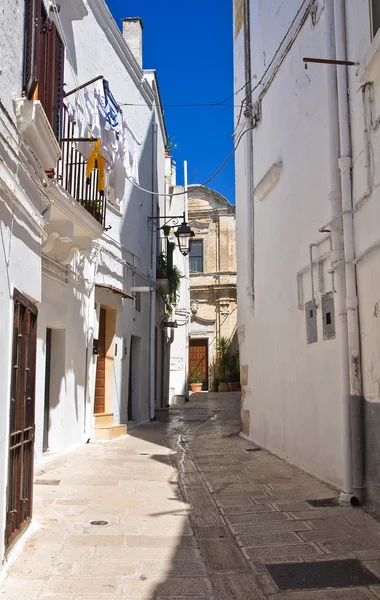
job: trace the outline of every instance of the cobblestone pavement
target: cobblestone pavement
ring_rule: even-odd
[[[359,509],[338,507],[312,508],[306,500],[330,498],[337,494],[334,490],[238,436],[240,399],[238,394],[197,394],[183,407],[172,410],[170,423],[155,423],[132,430],[129,435],[113,442],[90,444],[45,465],[36,472],[34,518],[39,527],[28,540],[0,589],[0,599],[13,600],[110,600],[114,598],[134,600],[261,600],[364,600],[380,598],[380,583],[364,587],[299,591],[279,591],[268,571],[272,563],[314,562],[357,557],[370,572],[380,577],[380,525]],[[107,521],[107,525],[92,525],[91,521]]]

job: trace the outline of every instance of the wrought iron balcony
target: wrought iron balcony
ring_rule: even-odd
[[[84,140],[77,138],[76,124],[70,120],[67,109],[65,106],[62,112],[62,134],[61,143],[62,157],[57,166],[58,181],[63,188],[97,220],[104,227],[105,223],[106,203],[105,196],[100,196],[98,189],[98,171],[96,170],[91,173],[90,182],[87,184],[86,173],[86,160],[77,147],[77,143]]]

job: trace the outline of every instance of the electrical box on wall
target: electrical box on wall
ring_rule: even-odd
[[[322,296],[322,308],[323,330],[323,340],[335,339],[335,322],[334,299],[333,292],[329,292]]]
[[[317,342],[318,338],[317,327],[317,309],[315,301],[310,301],[305,304],[306,324],[307,339],[307,343],[309,344]]]

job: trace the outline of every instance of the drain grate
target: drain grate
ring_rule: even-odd
[[[255,452],[260,451],[263,449],[260,447],[256,447],[252,448],[246,448],[245,451],[248,452]]]
[[[61,480],[49,480],[37,479],[34,483],[38,485],[43,485],[54,486],[59,485],[60,481]]]
[[[321,499],[313,499],[307,500],[305,501],[313,507],[317,507],[321,508],[326,507],[335,507],[340,506],[338,498],[325,498]]]
[[[94,520],[96,521],[91,521],[90,524],[94,526],[104,526],[108,524],[108,521],[102,520]]]
[[[266,566],[270,574],[281,591],[290,590],[316,589],[365,586],[378,584],[379,580],[371,573],[356,559],[349,559],[345,560],[338,560],[304,563],[267,564]]]

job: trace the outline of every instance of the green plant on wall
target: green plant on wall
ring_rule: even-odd
[[[171,270],[168,275],[169,287],[169,291],[172,302],[176,303],[179,298],[179,291],[182,275],[182,274],[178,267],[174,266]]]

